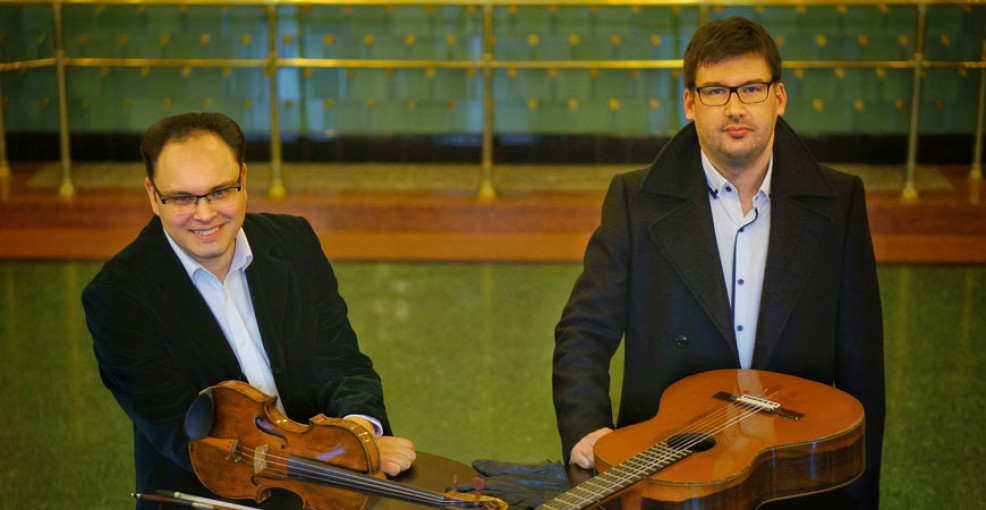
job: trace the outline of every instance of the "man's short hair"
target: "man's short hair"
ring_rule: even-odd
[[[684,53],[684,85],[689,88],[694,87],[697,68],[701,65],[712,65],[729,58],[753,53],[763,56],[770,70],[772,83],[780,81],[782,72],[781,58],[776,43],[761,25],[747,19],[735,16],[724,20],[717,20],[706,24],[699,28],[692,37]]]
[[[242,167],[245,157],[246,142],[243,134],[239,127],[234,121],[224,114],[212,112],[202,112],[200,113],[187,113],[171,116],[157,122],[145,132],[140,145],[140,151],[146,169],[147,177],[152,180],[154,176],[154,166],[164,146],[171,140],[181,140],[198,131],[207,131],[216,134],[231,148],[237,159],[237,163]]]

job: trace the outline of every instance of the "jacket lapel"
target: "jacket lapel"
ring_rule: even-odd
[[[717,247],[706,184],[702,170],[697,135],[693,124],[688,124],[669,142],[657,157],[643,184],[643,191],[653,195],[656,206],[653,220],[649,227],[652,240],[666,257],[717,329],[738,362],[738,356],[730,309]]]
[[[805,286],[818,255],[819,244],[832,228],[833,219],[816,205],[834,197],[835,193],[813,156],[801,140],[782,119],[778,119],[774,147],[774,171],[771,186],[772,220],[752,367],[758,368],[766,367],[790,314]]]
[[[281,375],[285,369],[285,358],[282,328],[285,324],[286,305],[289,301],[288,290],[288,282],[293,278],[291,266],[286,262],[280,247],[269,242],[266,237],[255,232],[251,238],[251,222],[248,214],[244,227],[254,257],[252,262],[246,271],[247,280],[258,326],[275,381],[280,383]],[[279,392],[283,392],[285,384],[278,384]]]
[[[220,378],[228,377],[229,373],[238,374],[242,373],[237,359],[209,308],[191,281],[164,235],[163,228],[159,220],[156,216],[145,229],[150,238],[149,260],[163,303],[177,326],[175,337],[171,339],[175,354],[200,357],[203,352],[212,359],[195,359],[192,366],[215,373]]]

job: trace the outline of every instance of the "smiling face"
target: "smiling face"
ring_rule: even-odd
[[[153,212],[160,217],[165,230],[179,247],[222,281],[229,268],[235,248],[235,239],[244,221],[246,210],[246,165],[239,165],[232,149],[217,135],[209,131],[196,131],[183,138],[169,140],[164,146],[154,165],[154,181],[145,178],[145,187]],[[181,207],[171,202],[162,203],[157,192],[166,197],[181,195],[202,195],[234,185],[241,179],[242,188],[220,204],[214,204],[201,197],[193,207]]]
[[[771,85],[766,101],[750,104],[742,103],[737,94],[731,94],[726,104],[719,106],[709,106],[702,104],[694,88],[687,88],[684,92],[684,106],[687,119],[695,122],[701,148],[717,169],[728,174],[739,174],[750,168],[765,169],[770,156],[777,117],[783,114],[786,106],[786,93],[782,83],[776,82]],[[724,59],[716,63],[698,66],[695,75],[695,88],[713,85],[732,87],[746,84],[771,82],[772,75],[767,63],[761,55],[750,53]]]

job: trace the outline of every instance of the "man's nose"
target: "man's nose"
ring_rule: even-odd
[[[216,213],[216,212],[211,203],[206,197],[199,197],[195,205],[195,219],[207,219],[213,217]]]
[[[745,112],[746,105],[740,100],[739,91],[735,91],[731,90],[724,106],[727,114],[732,115],[741,114]]]

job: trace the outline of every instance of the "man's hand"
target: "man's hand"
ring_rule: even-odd
[[[590,433],[585,436],[573,447],[570,457],[571,462],[584,469],[590,469],[594,467],[594,446],[599,438],[613,431],[610,427],[604,427]]]
[[[382,436],[376,438],[377,445],[380,453],[380,462],[381,470],[388,475],[394,476],[410,468],[416,458],[416,454],[413,443],[409,440],[404,438],[391,436]]]

